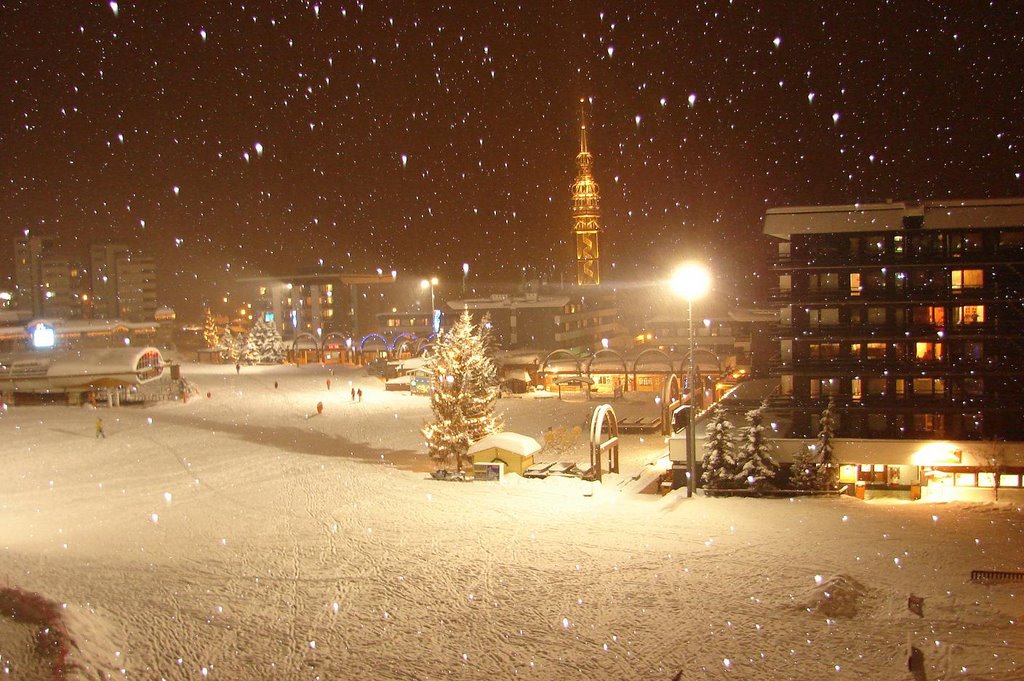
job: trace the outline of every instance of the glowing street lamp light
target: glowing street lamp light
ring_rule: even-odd
[[[462,289],[463,296],[466,296],[467,279],[470,267],[468,262],[462,265],[463,276]]]
[[[432,277],[429,279],[425,279],[421,280],[420,285],[421,290],[425,290],[429,289],[430,293],[431,307],[432,312],[435,308],[435,302],[434,287],[438,285],[439,281],[437,277]]]
[[[710,274],[706,267],[696,263],[686,263],[672,273],[671,286],[673,292],[687,300],[689,339],[688,370],[687,382],[689,387],[690,405],[688,412],[686,442],[687,468],[687,496],[693,496],[696,488],[696,445],[694,429],[695,425],[695,385],[696,381],[694,356],[695,344],[693,317],[693,301],[704,297],[710,289],[711,281]]]

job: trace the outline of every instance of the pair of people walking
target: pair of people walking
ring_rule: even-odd
[[[363,392],[360,387],[360,389],[351,388],[351,397],[352,401],[362,401]]]

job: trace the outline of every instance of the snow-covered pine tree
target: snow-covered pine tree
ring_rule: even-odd
[[[262,364],[273,364],[280,363],[283,358],[283,344],[275,324],[260,317],[255,321],[247,337],[242,357],[246,362]]]
[[[241,338],[232,333],[229,326],[225,326],[218,345],[223,359],[235,362],[239,361],[241,354],[243,344]]]
[[[710,420],[706,427],[706,439],[703,446],[704,450],[701,480],[702,487],[715,489],[735,487],[738,470],[735,457],[735,444],[733,438],[733,424],[727,420],[725,412],[720,403],[716,403],[712,408]]]
[[[443,467],[453,462],[457,470],[461,470],[466,453],[471,443],[499,429],[501,425],[494,411],[499,389],[496,365],[487,350],[488,342],[487,319],[482,320],[481,325],[474,325],[468,311],[463,313],[451,328],[441,333],[425,365],[431,376],[431,404],[434,420],[422,429],[431,458]]]
[[[205,314],[203,332],[203,336],[204,342],[208,348],[215,348],[219,347],[221,336],[221,332],[217,325],[211,310],[207,308]]]
[[[792,489],[803,490],[810,490],[819,488],[818,469],[818,457],[815,451],[810,447],[806,447],[794,455],[794,460],[790,468],[790,485]]]
[[[827,405],[821,415],[819,425],[818,444],[817,448],[820,459],[820,465],[818,471],[818,484],[821,489],[831,490],[836,488],[838,481],[838,472],[833,450],[833,444],[836,423],[835,414],[835,404],[834,399],[830,397]]]
[[[771,488],[773,480],[777,473],[778,467],[771,455],[772,443],[768,431],[763,424],[766,405],[762,403],[760,407],[747,413],[748,423],[738,457],[739,472],[736,477],[738,482],[756,492]]]

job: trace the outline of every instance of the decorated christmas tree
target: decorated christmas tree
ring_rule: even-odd
[[[777,474],[778,468],[770,453],[773,446],[768,430],[763,424],[766,405],[762,404],[759,408],[748,412],[747,417],[748,423],[738,457],[739,471],[737,477],[738,482],[756,492],[772,488],[772,481]]]
[[[203,336],[204,342],[208,348],[215,348],[219,347],[221,336],[221,332],[210,309],[206,308],[203,331]]]
[[[726,419],[725,410],[717,402],[712,408],[710,421],[706,427],[706,439],[703,446],[704,450],[701,480],[702,487],[715,489],[735,487],[738,469],[734,453],[735,447],[733,440],[733,424]]]
[[[259,317],[255,322],[247,337],[242,356],[244,360],[251,363],[268,364],[274,364],[281,363],[284,355],[283,344],[279,332],[274,323]]]
[[[489,341],[485,318],[480,325],[474,325],[468,312],[464,312],[450,329],[440,333],[426,365],[431,377],[431,404],[434,420],[422,429],[430,455],[440,466],[445,467],[453,463],[457,471],[462,470],[463,460],[471,443],[497,430],[501,427],[493,409],[500,390],[496,367],[488,349]]]
[[[818,484],[821,489],[830,490],[837,488],[838,472],[833,450],[833,444],[836,424],[834,399],[830,397],[827,405],[821,414],[819,425],[819,430],[817,447],[820,464],[818,470]]]

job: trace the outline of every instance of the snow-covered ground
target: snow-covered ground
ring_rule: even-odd
[[[10,599],[35,593],[60,605],[71,678],[201,679],[674,678],[801,679],[1024,679],[1024,583],[981,585],[969,582],[971,569],[1024,570],[1024,511],[1015,505],[872,504],[849,499],[749,500],[639,494],[633,478],[662,450],[661,438],[623,437],[623,472],[597,485],[573,479],[526,480],[513,476],[502,483],[434,482],[418,430],[430,413],[427,398],[384,392],[379,381],[355,370],[314,368],[186,367],[186,374],[202,388],[201,398],[146,408],[101,409],[108,438],[95,439],[96,410],[60,407],[13,408],[0,419],[0,635],[0,675],[15,679],[50,679],[54,653],[40,651],[31,614]],[[505,399],[499,403],[509,429],[539,438],[548,426],[585,424],[592,405],[547,399]],[[908,643],[922,650],[925,671],[916,677],[907,672]],[[924,598],[923,618],[906,609],[911,593]],[[363,402],[352,403],[349,387],[363,388]]]

